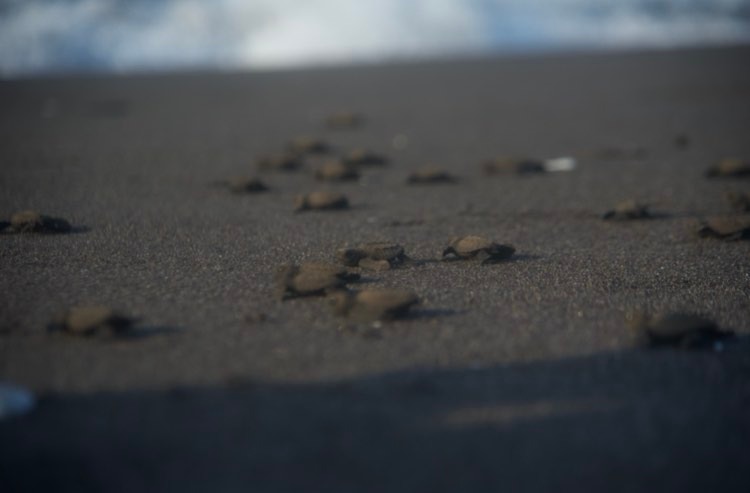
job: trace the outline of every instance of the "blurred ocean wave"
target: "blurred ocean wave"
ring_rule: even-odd
[[[672,47],[750,42],[750,0],[258,0],[0,0],[0,74],[6,77],[53,72],[99,71],[118,72],[188,68],[228,68],[261,69],[473,54],[579,49]]]

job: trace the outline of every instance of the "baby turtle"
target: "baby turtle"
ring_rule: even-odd
[[[705,175],[710,178],[717,177],[732,177],[737,178],[746,177],[750,177],[750,161],[746,161],[736,158],[724,158],[716,164],[712,166],[706,171]]]
[[[284,265],[279,270],[277,276],[279,294],[282,300],[296,297],[322,295],[327,291],[342,288],[346,283],[355,281],[360,278],[358,274],[348,272],[345,268],[335,265],[316,262],[311,262],[298,265]]]
[[[709,219],[700,223],[697,230],[698,236],[704,238],[715,238],[729,241],[750,239],[750,216],[740,216],[738,217],[718,217]]]
[[[325,141],[311,136],[301,136],[291,140],[288,144],[288,148],[291,152],[299,154],[321,154],[329,152],[331,148]]]
[[[515,253],[515,248],[509,245],[499,244],[479,236],[465,236],[451,238],[449,245],[444,250],[442,254],[444,259],[450,258],[467,260],[472,259],[481,260],[483,264],[489,264],[508,259]]]
[[[404,263],[408,258],[404,253],[404,248],[400,245],[392,243],[382,242],[372,242],[361,244],[354,248],[343,248],[338,250],[336,254],[337,259],[344,265],[351,267],[359,267],[375,271],[388,270]]]
[[[348,181],[357,180],[359,177],[359,173],[354,166],[339,160],[326,161],[315,173],[315,177],[319,180],[330,181]]]
[[[350,206],[347,197],[340,193],[324,191],[319,191],[295,197],[295,211],[299,212],[311,210],[337,210],[346,209]]]
[[[358,292],[342,291],[333,292],[329,297],[335,313],[341,316],[345,316],[354,321],[386,321],[404,317],[408,314],[412,306],[417,305],[420,301],[417,295],[410,291],[401,289],[366,289]]]
[[[547,172],[544,162],[540,160],[528,158],[497,158],[499,159],[490,160],[483,163],[482,167],[484,174],[489,176],[501,174],[515,174],[526,175],[543,173]]]
[[[290,153],[280,153],[260,157],[256,161],[257,168],[261,171],[275,171],[290,172],[298,170],[302,166],[302,162],[298,156]]]
[[[38,233],[45,234],[66,233],[72,230],[70,223],[64,219],[47,216],[31,210],[27,210],[16,213],[12,215],[9,222],[4,222],[4,231],[11,233]]]
[[[430,166],[416,171],[410,174],[407,178],[407,184],[415,185],[420,184],[431,184],[454,183],[457,181],[456,177],[439,168]]]
[[[648,206],[631,199],[620,202],[611,210],[606,212],[601,216],[605,220],[628,220],[647,219],[652,217],[648,209]]]
[[[267,191],[268,187],[259,179],[254,177],[245,177],[242,176],[229,179],[226,183],[226,185],[230,191],[237,194],[250,193],[255,193]]]
[[[343,156],[342,160],[347,164],[355,166],[381,166],[387,164],[387,159],[383,156],[365,149],[354,149]]]
[[[651,317],[643,314],[632,315],[628,323],[640,341],[651,347],[663,347],[668,346],[686,349],[694,349],[710,347],[715,343],[732,336],[733,332],[720,330],[715,322],[707,318],[698,315],[683,313],[667,313]]]
[[[726,202],[727,201],[732,209],[737,212],[750,212],[750,195],[746,193],[734,191],[729,191],[725,193]]]
[[[328,116],[325,121],[327,127],[338,130],[343,129],[352,129],[360,126],[364,121],[364,117],[360,114],[350,111],[339,111]]]
[[[129,331],[135,321],[133,318],[123,315],[106,306],[93,305],[91,306],[77,306],[69,309],[54,320],[48,325],[48,330],[52,332],[59,332],[70,335],[89,337],[94,336],[120,336]]]

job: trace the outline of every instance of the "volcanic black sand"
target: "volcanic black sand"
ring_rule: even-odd
[[[731,213],[723,192],[749,190],[750,180],[704,178],[703,171],[724,156],[750,157],[750,47],[690,51],[516,58],[280,72],[59,78],[0,82],[0,220],[26,208],[69,220],[76,229],[65,235],[0,234],[0,381],[26,386],[40,397],[34,412],[0,421],[0,491],[580,491],[750,491],[750,244],[698,238],[693,232],[699,218]],[[352,325],[336,317],[322,299],[275,299],[274,273],[281,263],[333,259],[337,248],[365,241],[397,241],[417,263],[387,272],[365,273],[363,286],[408,288],[423,299],[412,318],[380,325]],[[316,183],[313,162],[297,173],[263,173],[269,192],[239,196],[214,184],[238,175],[255,173],[254,157],[276,151],[300,133],[321,137],[341,151],[363,146],[389,156],[389,166],[363,168],[360,182]],[[691,351],[637,347],[625,319],[635,310],[692,312],[707,315],[738,336],[715,350]],[[63,309],[85,303],[106,304],[139,318],[140,336],[119,340],[85,339],[46,333],[46,324]],[[493,265],[434,261],[453,235],[479,234],[518,249],[513,259]],[[525,176],[483,176],[482,160],[515,155],[534,158],[577,157],[573,171]],[[320,189],[344,192],[350,198],[350,210],[293,213],[295,195]],[[618,222],[601,221],[601,214],[629,198],[651,204],[655,219]],[[457,183],[407,186],[408,174],[431,164],[457,176]],[[325,116],[342,109],[363,112],[366,124],[354,130],[326,130]]]

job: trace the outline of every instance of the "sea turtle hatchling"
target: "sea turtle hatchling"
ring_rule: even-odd
[[[340,160],[331,160],[323,163],[321,167],[315,171],[315,176],[318,180],[329,181],[348,181],[357,180],[359,177],[359,173],[355,166],[346,163]]]
[[[19,212],[12,214],[9,222],[3,222],[3,231],[11,233],[39,233],[43,234],[66,233],[72,230],[70,223],[66,219],[52,217],[41,214],[35,211],[28,210]]]
[[[70,308],[52,321],[48,326],[49,332],[57,332],[71,335],[88,337],[95,336],[121,336],[130,330],[135,321],[133,318],[123,315],[108,307],[97,305],[77,306]]]
[[[384,242],[370,242],[361,244],[353,248],[341,248],[336,253],[337,259],[344,265],[351,267],[360,267],[365,269],[378,271],[387,270],[402,264],[409,259],[404,252],[404,248],[399,244]]]
[[[319,262],[308,262],[297,265],[283,265],[277,273],[278,293],[281,299],[288,299],[293,297],[322,295],[327,291],[343,288],[346,283],[355,281],[360,278],[358,274],[350,272],[341,266]]]
[[[326,126],[332,129],[338,130],[343,129],[352,129],[360,126],[364,122],[364,118],[361,114],[351,111],[338,111],[327,116],[325,120]]]
[[[750,239],[750,216],[744,216],[714,217],[699,223],[696,232],[699,237],[706,238],[715,238],[729,241]]]
[[[540,160],[529,158],[497,158],[497,159],[485,161],[482,165],[482,169],[485,175],[492,176],[492,175],[513,174],[525,175],[545,173],[547,171],[544,162]]]
[[[368,150],[359,148],[360,149],[354,149],[345,154],[342,158],[343,162],[349,165],[358,166],[381,166],[386,164],[387,160],[384,156]]]
[[[433,166],[429,166],[413,172],[408,175],[406,182],[411,185],[435,184],[456,183],[457,178],[444,170]]]
[[[725,158],[709,168],[705,173],[705,176],[710,178],[719,177],[733,177],[737,178],[742,177],[750,177],[750,161],[746,161],[736,158]]]
[[[232,192],[238,194],[263,192],[268,190],[268,188],[260,179],[253,177],[237,176],[226,181],[227,188]]]
[[[652,218],[648,205],[629,199],[616,204],[614,208],[606,212],[602,215],[602,219],[607,220],[615,220],[619,221],[624,220],[635,220]]]
[[[450,240],[449,244],[444,250],[442,254],[443,259],[481,260],[483,264],[489,264],[508,259],[515,253],[515,249],[512,245],[499,244],[483,237],[479,236],[464,236],[462,237],[455,237]]]
[[[259,171],[269,171],[292,172],[297,170],[302,167],[302,162],[300,158],[297,154],[289,153],[278,153],[259,157],[256,160],[256,166]]]
[[[321,139],[309,136],[300,136],[289,141],[288,146],[289,151],[299,154],[323,154],[328,152],[331,150],[331,146]]]
[[[346,196],[340,193],[325,191],[318,191],[295,197],[295,211],[299,212],[311,210],[336,210],[347,209],[349,206],[349,202]]]
[[[420,303],[419,297],[413,292],[402,289],[394,289],[378,288],[376,289],[367,289],[355,292],[343,290],[331,292],[328,297],[334,311],[337,315],[344,316],[354,321],[387,321],[401,318],[407,315],[412,307]]]
[[[698,315],[686,313],[666,313],[653,316],[649,316],[642,313],[638,313],[629,316],[628,323],[635,334],[639,342],[652,347],[664,347],[669,346],[687,349],[694,349],[710,347],[716,343],[733,335],[732,331],[721,331],[714,321]]]

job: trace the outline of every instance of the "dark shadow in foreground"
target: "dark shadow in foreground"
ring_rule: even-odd
[[[330,383],[284,384],[234,380],[220,387],[80,395],[51,395],[42,398],[37,409],[27,416],[0,422],[0,491],[22,491],[348,491],[750,491],[750,345],[743,339],[719,353],[666,350],[636,350],[563,360],[473,369],[413,370]]]

